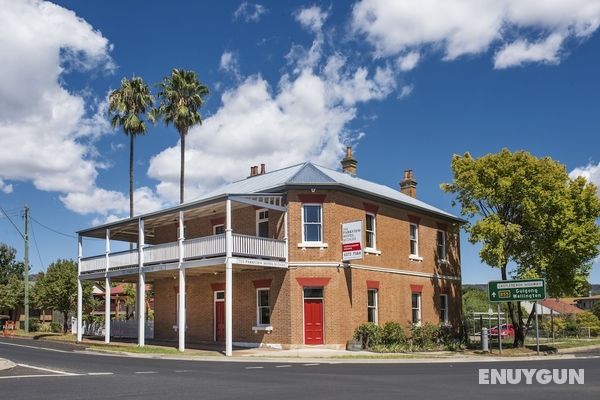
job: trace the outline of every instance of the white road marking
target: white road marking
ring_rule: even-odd
[[[72,353],[72,351],[68,351],[56,349],[41,347],[25,345],[21,344],[11,343],[0,341],[0,344],[4,345],[21,347],[28,348],[43,350],[64,353]]]
[[[135,372],[135,374],[155,374],[158,372],[154,371],[137,371],[139,372]]]
[[[62,377],[79,376],[83,376],[80,374],[71,374],[67,375],[61,374],[41,374],[37,375],[26,375],[8,376],[4,376],[0,377],[0,379],[9,379],[28,378],[51,377]]]
[[[247,367],[244,369],[262,369],[265,367],[259,366],[255,366],[251,367]]]
[[[193,372],[190,370],[176,370],[173,372],[178,373],[182,373]]]
[[[292,366],[290,365],[278,365],[274,367],[278,368],[287,368]]]
[[[103,375],[112,375],[115,373],[109,372],[93,372],[86,374],[92,376]]]
[[[38,367],[25,364],[19,364],[21,363],[15,365],[19,366],[24,367],[52,373],[57,374],[71,376],[81,375],[79,374],[71,373],[59,370],[55,370],[47,368]]]
[[[321,364],[316,363],[309,363],[307,364],[302,364],[305,366],[317,366]]]

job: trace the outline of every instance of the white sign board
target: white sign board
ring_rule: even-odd
[[[362,235],[362,221],[353,221],[351,222],[342,223],[342,261],[346,261],[358,259],[363,259]]]

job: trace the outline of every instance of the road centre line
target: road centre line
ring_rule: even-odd
[[[250,367],[246,367],[245,369],[262,369],[265,367],[261,366],[254,366]]]
[[[139,372],[135,372],[135,374],[157,374],[157,372],[155,371],[137,371]]]
[[[37,375],[26,375],[6,376],[1,376],[0,379],[9,379],[30,378],[51,377],[66,377],[79,376],[83,376],[80,374],[71,374],[67,375],[63,374],[39,374]]]
[[[111,372],[91,372],[89,373],[86,374],[90,376],[109,375],[113,375],[115,373]]]
[[[290,365],[278,365],[274,367],[278,368],[287,368],[292,366]]]

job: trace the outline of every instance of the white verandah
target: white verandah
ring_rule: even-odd
[[[242,269],[269,268],[288,268],[288,227],[287,208],[282,194],[264,193],[254,194],[229,194],[210,199],[185,204],[165,210],[119,221],[78,232],[78,268],[77,341],[82,341],[82,280],[105,280],[105,342],[110,343],[110,290],[111,278],[126,279],[137,283],[138,346],[144,346],[145,304],[145,292],[146,274],[158,277],[162,274],[177,271],[179,279],[177,328],[178,334],[178,347],[181,352],[185,350],[186,302],[185,278],[187,270],[213,272],[225,269],[225,354],[229,357],[232,353],[233,331],[232,299],[233,287],[233,266]],[[233,210],[246,207],[255,207],[282,212],[283,218],[283,240],[234,233],[232,229]],[[185,221],[221,214],[225,214],[225,233],[185,239]],[[155,228],[177,222],[177,238],[173,242],[153,244]],[[105,239],[105,251],[103,255],[83,257],[83,237]],[[136,249],[117,252],[111,252],[110,240],[117,240],[138,244]]]

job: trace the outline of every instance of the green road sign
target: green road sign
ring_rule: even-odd
[[[526,301],[534,301],[546,299],[546,294],[545,281],[542,279],[526,279],[528,280],[490,281],[488,284],[488,294],[490,302]]]

